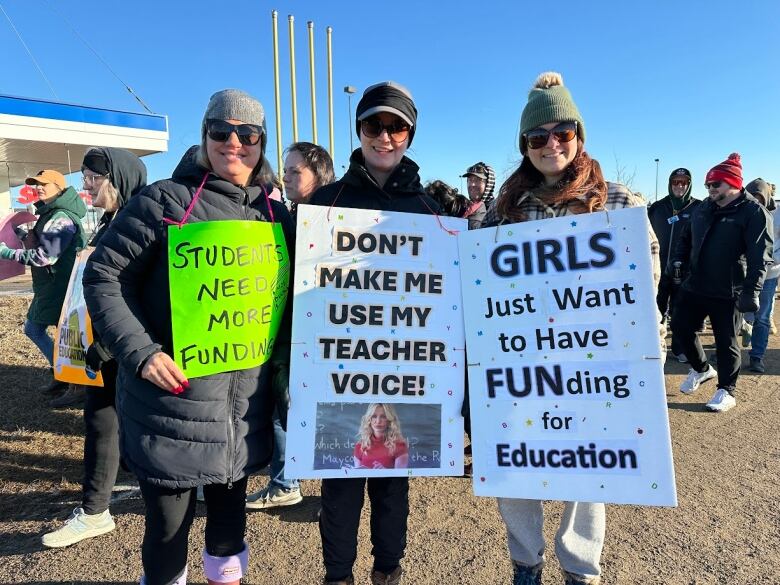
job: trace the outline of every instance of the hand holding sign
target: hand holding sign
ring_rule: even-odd
[[[141,373],[141,377],[153,383],[164,390],[171,392],[175,394],[180,394],[185,389],[189,387],[189,382],[176,364],[168,355],[163,352],[157,352],[150,357],[144,365]]]

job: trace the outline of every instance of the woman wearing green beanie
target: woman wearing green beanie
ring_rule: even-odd
[[[599,163],[584,152],[585,126],[581,115],[559,73],[548,72],[539,76],[529,94],[528,101],[522,113],[519,144],[523,157],[519,166],[503,185],[495,203],[489,210],[482,227],[639,206],[644,203],[624,186],[604,181]],[[603,503],[565,502],[560,525],[556,535],[555,550],[567,585],[600,583],[600,560],[605,534],[605,507]],[[541,501],[498,497],[499,510],[507,528],[509,548],[514,570],[513,585],[541,585],[544,561],[543,506]],[[660,271],[658,243],[648,224],[653,262],[654,279],[657,286]]]

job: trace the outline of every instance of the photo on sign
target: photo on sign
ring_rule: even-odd
[[[402,469],[439,468],[441,464],[441,404],[344,403],[317,403],[314,450],[314,469],[364,468],[369,469]]]

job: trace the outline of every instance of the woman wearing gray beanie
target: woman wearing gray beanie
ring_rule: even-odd
[[[523,158],[519,166],[502,186],[498,198],[488,212],[483,227],[639,206],[644,202],[622,185],[605,182],[598,162],[585,153],[585,125],[578,109],[559,73],[547,72],[539,76],[529,94],[528,101],[522,113],[519,144]],[[566,585],[595,585],[600,583],[600,561],[605,535],[605,507],[603,503],[565,502],[560,525],[555,538],[555,551],[562,569]],[[498,498],[499,511],[507,527],[508,541],[514,572],[513,585],[541,585],[544,562],[543,506],[541,501],[511,498]],[[660,278],[659,248],[656,238],[648,222],[655,286]]]
[[[171,303],[168,276],[168,230],[185,224],[231,220],[280,222],[289,252],[293,250],[293,225],[287,209],[255,184],[268,182],[259,176],[267,166],[264,153],[266,142],[265,117],[262,105],[243,91],[228,89],[212,95],[201,123],[201,146],[190,148],[170,178],[156,182],[131,199],[109,227],[89,261],[83,281],[85,296],[96,332],[118,362],[117,409],[120,421],[120,448],[123,459],[137,477],[147,510],[142,552],[145,585],[184,585],[187,573],[188,534],[195,515],[196,488],[202,485],[207,509],[203,561],[208,583],[239,583],[247,568],[249,548],[244,541],[247,476],[268,464],[272,449],[273,375],[287,370],[289,347],[278,340],[289,336],[289,315],[292,305],[289,301],[271,358],[265,365],[188,379],[172,359]]]

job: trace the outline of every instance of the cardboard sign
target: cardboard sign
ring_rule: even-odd
[[[103,386],[103,380],[100,372],[94,372],[86,366],[85,356],[87,350],[93,341],[94,337],[91,321],[83,295],[82,279],[87,259],[95,248],[88,248],[78,252],[70,277],[58,324],[55,333],[53,361],[54,365],[54,376],[57,380],[80,385]]]
[[[464,392],[464,339],[456,236],[448,231],[467,230],[467,220],[412,214],[301,205],[298,210],[290,389],[291,407],[288,417],[285,475],[301,478],[433,475],[462,475],[463,466],[463,420],[460,414]]]
[[[37,221],[37,217],[27,212],[17,212],[4,216],[0,222],[0,241],[5,243],[9,248],[16,249],[20,249],[25,247],[16,234],[14,229],[20,225],[28,223],[33,223]],[[16,261],[0,259],[0,280],[23,275],[25,272],[25,266]]]
[[[461,233],[459,239],[469,363],[475,494],[484,496],[676,506],[676,494],[652,272],[646,208],[632,208],[509,225]]]
[[[174,346],[174,360],[188,378],[255,367],[264,363],[270,358],[286,302],[290,267],[288,252],[281,225],[255,221],[211,221],[168,227],[169,284]]]

